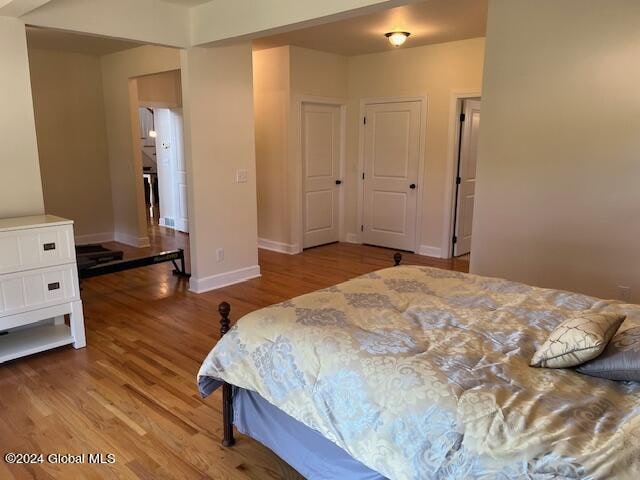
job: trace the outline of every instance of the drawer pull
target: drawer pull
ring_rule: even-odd
[[[48,284],[48,289],[49,291],[56,290],[60,288],[60,284],[59,282],[56,282]]]
[[[56,244],[52,242],[53,243],[47,243],[43,244],[43,247],[44,251],[55,250],[56,248]]]

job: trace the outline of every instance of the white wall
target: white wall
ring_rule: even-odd
[[[187,6],[156,0],[57,0],[51,1],[21,17],[24,22],[31,25],[93,34],[170,46],[187,47],[190,43],[190,27],[189,12]]]
[[[607,297],[618,297],[617,285],[632,286],[632,299],[640,302],[640,248],[637,243],[640,232],[640,160],[640,97],[637,92],[640,81],[640,2],[633,0],[537,0],[493,0],[490,5],[483,93],[483,114],[480,144],[471,270],[476,273],[499,276],[543,286],[567,289]]]
[[[44,213],[44,207],[37,148],[27,50],[25,26],[21,21],[12,18],[0,17],[0,143],[2,150],[0,161],[0,218]]]
[[[255,151],[251,44],[245,43],[232,46],[212,48],[195,47],[181,52],[184,112],[185,148],[189,186],[190,243],[192,262],[191,290],[201,292],[259,275],[257,252],[257,224]],[[236,183],[237,169],[246,169],[248,182]],[[217,261],[217,249],[224,249],[224,259]]]
[[[325,22],[330,19],[335,20],[409,3],[413,3],[419,0],[261,0],[235,0],[231,1],[211,1],[191,8],[189,12],[191,21],[191,45],[199,45],[234,38],[255,38],[257,33],[278,32]]]
[[[259,33],[280,31],[348,17],[421,0],[238,0],[228,1],[212,0],[190,8],[188,4],[158,0],[13,0],[14,5],[4,8],[2,15],[19,16],[26,23],[30,25],[122,38],[160,45],[179,47],[187,47],[234,39],[255,37]],[[8,2],[0,0],[0,6]]]
[[[101,62],[97,56],[58,51],[29,49],[29,57],[39,155],[46,212],[74,220],[74,231],[78,243],[88,243],[113,240],[113,212],[102,86]]]

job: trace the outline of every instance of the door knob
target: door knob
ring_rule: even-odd
[[[339,180],[339,179],[335,181],[336,186],[337,185],[341,185],[342,184],[342,180]]]
[[[412,184],[414,183],[410,184],[409,188],[412,189],[416,189],[416,184]]]

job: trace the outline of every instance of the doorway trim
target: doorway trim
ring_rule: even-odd
[[[357,194],[357,218],[356,233],[357,243],[363,244],[363,233],[360,228],[363,224],[364,196],[364,187],[362,175],[364,171],[365,131],[364,119],[367,105],[407,102],[420,102],[421,107],[419,132],[419,144],[418,191],[417,199],[415,236],[413,253],[418,253],[421,249],[422,231],[421,233],[425,185],[425,160],[426,144],[428,97],[426,94],[422,96],[404,97],[371,97],[360,99],[358,126],[358,167],[356,180],[358,185]]]
[[[459,143],[460,141],[460,115],[462,112],[463,100],[473,98],[481,98],[481,92],[475,91],[465,91],[451,92],[450,97],[449,139],[448,143],[447,158],[445,173],[445,190],[443,218],[443,235],[441,243],[441,258],[452,258],[452,239],[454,232],[454,211],[456,204],[455,193],[456,195],[455,179],[457,168]]]
[[[345,180],[346,137],[347,106],[348,99],[305,95],[295,95],[294,100],[294,110],[296,117],[295,133],[293,137],[295,144],[293,149],[294,155],[290,161],[291,173],[287,176],[291,182],[290,191],[294,192],[290,210],[291,220],[291,237],[294,244],[289,246],[289,254],[295,254],[303,252],[303,224],[303,207],[304,203],[303,172],[302,163],[303,159],[302,118],[304,104],[313,104],[335,106],[340,108],[340,144],[339,153],[339,175],[343,182],[340,189],[338,198],[339,206],[339,241],[345,241],[344,223],[345,191],[348,184]]]

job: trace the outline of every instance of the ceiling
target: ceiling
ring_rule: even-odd
[[[189,7],[191,7],[205,3],[206,3],[212,0],[161,0],[167,3],[169,3],[181,5]]]
[[[124,50],[141,46],[143,44],[130,41],[88,35],[69,32],[28,26],[27,29],[27,41],[29,48],[49,50],[55,50],[94,55],[104,55]]]
[[[286,45],[292,45],[339,54],[347,56],[381,52],[394,49],[385,38],[384,33],[395,30],[406,31],[412,33],[402,48],[480,37],[484,36],[486,31],[487,8],[488,0],[428,0],[428,1],[407,5],[335,22],[274,35],[254,40],[254,49],[258,50]]]

